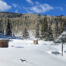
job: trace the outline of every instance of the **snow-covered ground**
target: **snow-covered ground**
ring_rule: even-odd
[[[14,37],[16,38],[12,37],[6,37],[10,40],[9,43],[8,42],[9,46],[8,48],[0,48],[0,66],[66,66],[66,44],[64,44],[64,56],[61,56],[61,44],[55,44],[54,42],[50,41],[48,41],[38,40],[38,44],[36,45],[33,44],[33,39],[28,40],[30,39],[25,39],[27,40],[17,37],[18,38]],[[1,38],[2,40],[2,37]]]
[[[43,48],[44,51],[50,54],[59,56],[60,55],[61,57],[61,52],[62,48],[61,50],[62,46],[62,43],[58,44],[60,43],[55,43],[51,41],[48,41],[38,40],[38,44],[36,45],[33,44],[33,40],[27,40],[29,39],[25,40],[19,40],[21,39],[17,40],[19,39],[14,40],[16,39],[11,39],[9,42],[9,48],[20,48],[33,47],[38,47],[40,48],[38,49]],[[64,44],[64,57],[66,54],[66,44]]]
[[[23,40],[19,39],[11,39],[9,42],[9,47],[7,48],[0,48],[0,65],[3,66],[66,66],[66,61],[65,63],[66,59],[66,48],[65,50],[66,45],[64,45],[64,55],[62,58],[61,53],[61,44],[56,45],[52,42],[48,41],[45,41],[39,40],[39,44],[38,45],[34,45],[33,42],[33,40],[25,40],[21,39]]]

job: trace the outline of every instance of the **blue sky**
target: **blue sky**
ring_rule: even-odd
[[[39,13],[37,14],[41,13],[39,14],[52,15],[58,16],[61,15],[65,15],[66,17],[66,0],[0,0],[0,12],[10,12],[23,13]]]

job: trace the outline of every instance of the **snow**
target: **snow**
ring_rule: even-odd
[[[38,45],[34,45],[33,42],[34,39],[29,39],[15,38],[13,40],[11,36],[10,38],[8,37],[5,37],[10,39],[8,40],[10,40],[8,44],[9,44],[9,47],[7,48],[0,48],[0,66],[66,66],[66,44],[64,44],[64,56],[61,56],[61,44],[55,44],[54,42],[50,41],[38,40]]]
[[[66,31],[63,31],[61,35],[54,41],[57,42],[61,43],[61,39],[65,38],[66,36]]]

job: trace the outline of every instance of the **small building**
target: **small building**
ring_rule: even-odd
[[[8,47],[8,40],[6,39],[0,39],[0,47]]]
[[[0,47],[8,47],[8,41],[9,41],[7,37],[8,36],[6,36],[2,34],[0,34]]]

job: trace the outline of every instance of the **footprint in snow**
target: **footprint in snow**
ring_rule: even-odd
[[[24,59],[20,59],[21,62],[26,62],[26,60]]]

